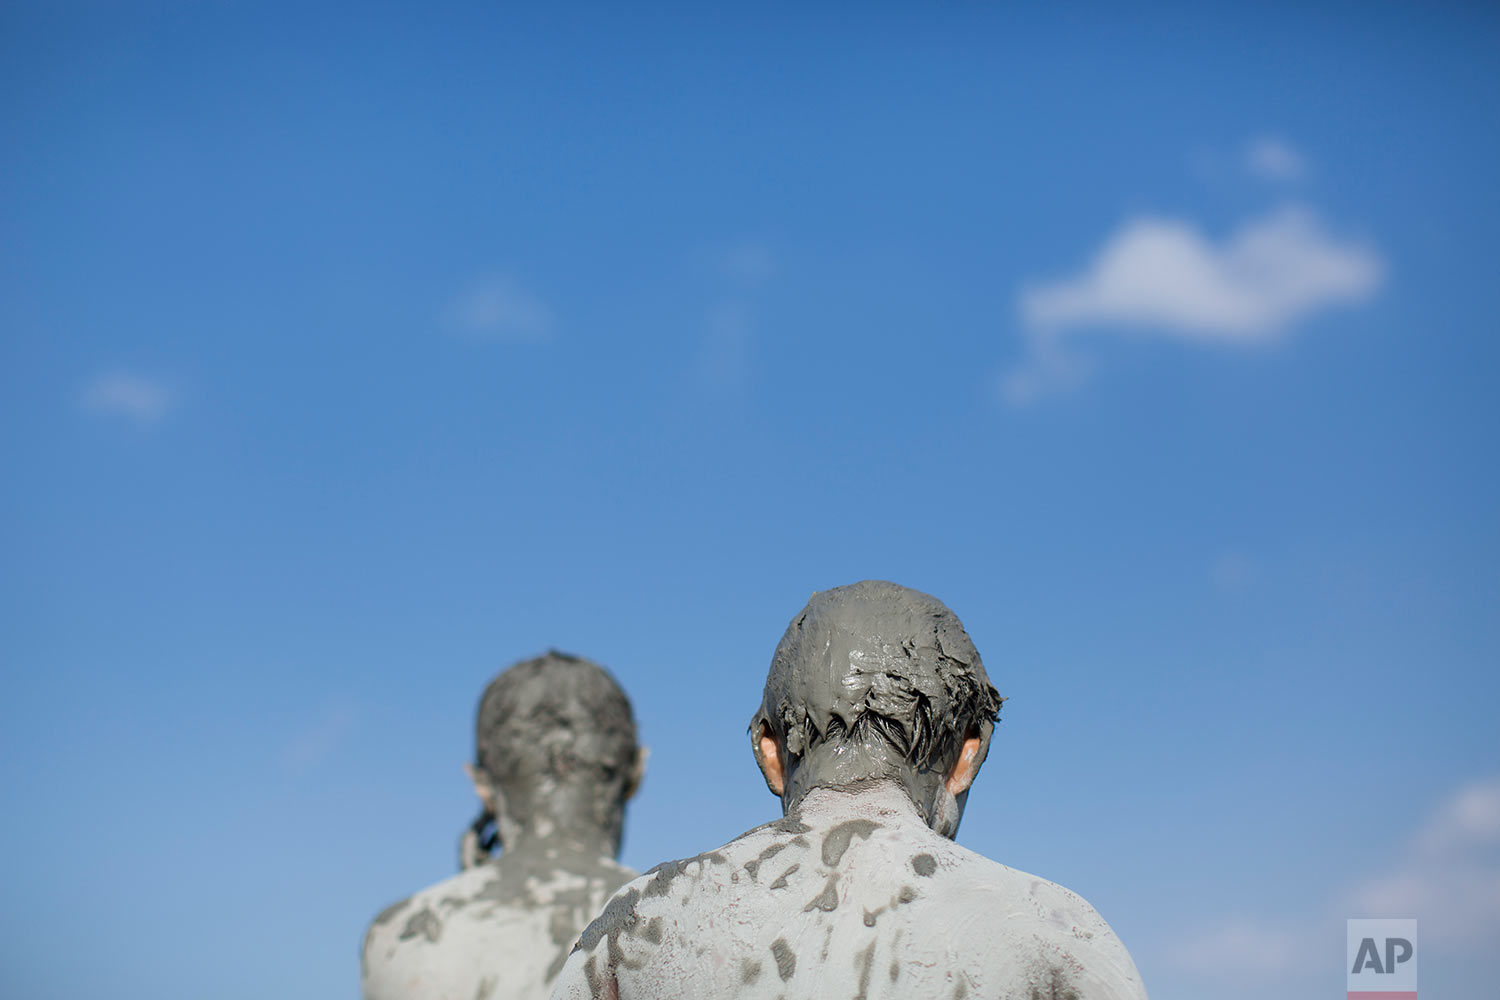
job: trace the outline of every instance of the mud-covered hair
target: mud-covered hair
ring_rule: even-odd
[[[631,705],[622,688],[605,669],[586,659],[553,650],[539,657],[514,664],[488,684],[478,706],[475,739],[475,766],[514,807],[524,811],[545,807],[549,797],[568,787],[597,787],[598,808],[606,813],[621,809],[639,777],[640,752]],[[466,868],[483,861],[500,845],[496,817],[487,808],[471,823],[460,843],[461,864]]]
[[[752,744],[759,759],[758,732],[765,723],[793,762],[824,744],[879,737],[892,751],[920,771],[951,768],[966,737],[978,736],[986,748],[1003,699],[990,683],[979,654],[956,615],[936,598],[886,581],[865,581],[817,593],[787,627],[771,661],[762,703],[750,722]]]
[[[545,775],[561,782],[577,780],[605,781],[618,775],[628,775],[635,764],[638,745],[631,704],[617,682],[603,668],[587,659],[555,651],[511,666],[492,681],[481,696],[476,723],[476,763],[501,787],[516,778],[533,779]]]

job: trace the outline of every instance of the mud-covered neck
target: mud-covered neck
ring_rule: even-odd
[[[882,797],[898,794],[905,798],[907,807],[915,812],[933,831],[951,839],[956,835],[967,792],[956,797],[947,790],[945,770],[922,768],[900,757],[877,736],[820,744],[802,756],[790,759],[782,800],[784,812],[802,808],[812,795],[824,792],[863,796],[877,789]]]
[[[614,858],[618,856],[621,845],[625,805],[619,789],[581,783],[560,783],[550,779],[531,784],[510,783],[496,795],[495,811],[501,849],[507,852],[536,844],[560,844]]]
[[[871,779],[840,788],[820,787],[810,789],[788,810],[788,814],[794,813],[805,821],[816,824],[824,818],[834,819],[854,813],[873,817],[878,815],[891,825],[909,824],[926,827],[927,823],[902,783],[889,779]]]

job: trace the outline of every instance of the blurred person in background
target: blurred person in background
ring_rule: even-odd
[[[361,964],[365,1000],[523,1000],[546,997],[580,932],[609,896],[636,874],[618,863],[626,801],[637,791],[647,752],[638,745],[631,705],[622,689],[603,668],[587,660],[554,651],[509,667],[485,689],[478,710],[475,763],[466,766],[482,805],[481,813],[461,839],[461,872],[381,911],[365,935]]]

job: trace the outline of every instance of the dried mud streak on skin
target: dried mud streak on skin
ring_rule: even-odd
[[[411,904],[411,899],[409,898],[392,904],[383,909],[376,917],[373,922],[373,926],[382,926],[392,920],[404,909]]]
[[[779,938],[771,944],[771,950],[777,966],[778,975],[783,982],[789,981],[795,973],[796,965],[796,955],[788,945],[785,938]]]
[[[498,982],[498,978],[486,976],[481,980],[475,993],[474,1000],[488,1000],[495,988]]]
[[[910,859],[911,866],[916,874],[923,877],[932,877],[936,870],[936,859],[929,853],[920,853]]]
[[[862,839],[868,839],[876,829],[880,828],[880,824],[867,819],[852,819],[841,823],[830,829],[824,838],[821,853],[823,863],[830,868],[838,865],[856,835]]]
[[[442,935],[443,927],[442,923],[430,909],[425,907],[410,918],[399,936],[399,940],[407,940],[422,936],[432,943],[436,943]]]
[[[748,985],[754,983],[758,978],[762,969],[762,963],[746,958],[742,960],[742,982]]]
[[[900,965],[899,956],[901,953],[899,946],[902,931],[898,929],[893,937],[891,946],[892,952],[892,958],[889,970],[889,974],[891,982],[895,982],[899,979],[900,971]]]
[[[859,979],[859,990],[854,1000],[868,1000],[869,984],[876,942],[872,940],[862,953],[862,958],[856,955],[856,963],[860,970]]]
[[[814,909],[830,912],[836,910],[839,904],[839,899],[837,891],[838,873],[836,872],[830,875],[821,893],[805,906],[803,912],[808,912]]]
[[[789,842],[774,842],[761,851],[757,858],[745,863],[744,869],[750,876],[752,880],[756,879],[760,868],[764,863],[789,846]]]
[[[968,993],[968,989],[966,981],[960,979],[955,988],[953,995],[954,1000],[964,1000]]]
[[[782,889],[787,887],[789,877],[800,869],[800,863],[790,866],[783,874],[770,884],[769,889],[772,890]]]

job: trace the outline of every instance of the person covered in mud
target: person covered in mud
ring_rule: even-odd
[[[771,791],[782,799],[784,818],[748,832],[716,851],[659,866],[620,890],[583,934],[558,981],[553,1000],[596,998],[926,998],[988,1000],[1144,1000],[1146,995],[1128,952],[1101,917],[1081,898],[1056,884],[988,860],[953,843],[970,786],[985,758],[1001,701],[958,617],[933,597],[891,583],[867,581],[816,594],[790,624],[772,658],[761,705],[751,722],[752,751]]]
[[[362,987],[365,1000],[523,1000],[546,998],[578,935],[612,893],[636,874],[617,863],[626,804],[641,782],[646,753],[638,744],[631,706],[624,692],[605,670],[590,661],[554,651],[507,668],[483,692],[478,711],[475,763],[466,766],[484,808],[461,842],[462,872],[385,909],[367,930],[362,953]]]

